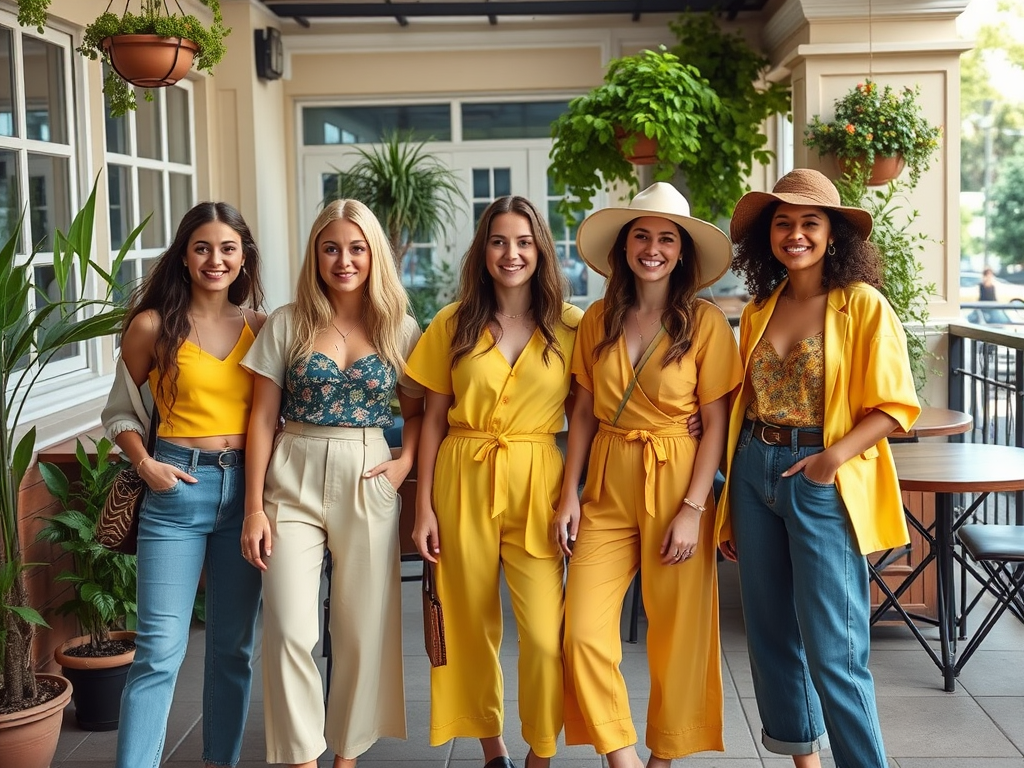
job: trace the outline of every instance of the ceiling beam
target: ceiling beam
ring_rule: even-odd
[[[279,17],[329,18],[416,17],[453,17],[482,16],[490,18],[501,16],[598,15],[628,15],[635,19],[639,18],[641,7],[643,13],[676,13],[713,10],[721,7],[721,0],[642,0],[642,4],[636,0],[516,0],[416,2],[281,2],[273,0],[264,0],[265,5]],[[759,11],[766,4],[766,0],[733,0],[729,9],[732,14],[742,11]]]

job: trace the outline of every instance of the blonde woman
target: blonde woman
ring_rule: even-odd
[[[357,200],[331,202],[312,224],[295,302],[274,312],[243,364],[257,375],[247,446],[246,513],[242,538],[243,556],[263,572],[264,598],[263,672],[268,762],[313,768],[327,745],[334,751],[334,767],[351,766],[380,736],[405,737],[398,528],[399,506],[397,490],[410,470],[417,449],[423,405],[423,390],[402,375],[405,360],[419,336],[381,226],[370,210]],[[331,629],[333,664],[325,722],[320,676],[311,653],[318,639],[319,585],[325,545],[333,557]],[[404,420],[402,452],[393,460],[382,431],[393,424],[391,402],[396,391]],[[274,436],[280,416],[286,425]]]

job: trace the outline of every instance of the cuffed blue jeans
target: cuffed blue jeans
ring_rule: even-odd
[[[160,763],[176,678],[185,654],[197,585],[204,565],[206,569],[206,647],[203,704],[204,762],[231,767],[238,762],[250,696],[252,655],[261,584],[260,572],[241,558],[240,537],[244,508],[244,468],[240,452],[198,451],[158,439],[154,459],[176,466],[199,480],[194,485],[180,480],[165,492],[147,491],[140,513],[138,553],[138,630],[136,654],[122,698],[116,761],[117,768],[155,768]]]
[[[786,755],[810,754],[830,744],[838,768],[887,768],[871,675],[868,669],[870,597],[866,559],[858,552],[844,505],[835,486],[815,483],[800,473],[783,479],[780,474],[802,458],[821,451],[821,447],[770,446],[751,436],[749,425],[742,432],[730,474],[729,499],[738,558],[742,603],[754,686],[763,729],[762,740],[767,750]]]

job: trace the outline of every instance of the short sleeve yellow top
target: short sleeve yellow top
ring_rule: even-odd
[[[563,428],[565,403],[570,383],[569,364],[582,311],[566,302],[562,312],[563,323],[554,330],[562,356],[550,351],[546,364],[543,358],[544,337],[536,330],[514,365],[510,365],[486,330],[475,347],[452,368],[450,356],[456,303],[443,308],[429,325],[407,362],[407,375],[430,390],[455,398],[448,412],[448,433],[437,453],[433,499],[443,538],[446,521],[453,510],[478,510],[492,519],[506,513],[525,516],[525,549],[536,557],[560,557],[560,551],[549,535],[554,506],[558,498],[562,473],[562,457],[553,436]]]

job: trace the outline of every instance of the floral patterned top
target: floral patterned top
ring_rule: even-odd
[[[824,332],[795,343],[786,358],[782,360],[767,338],[763,336],[753,351],[750,367],[754,396],[746,411],[746,417],[772,424],[799,427],[822,427],[824,419]]]
[[[289,362],[295,337],[294,324],[294,305],[286,305],[271,313],[252,346],[241,362],[242,366],[273,381],[283,392],[281,415],[288,420],[326,426],[387,428],[394,424],[390,404],[397,388],[410,397],[424,397],[424,388],[402,372],[397,372],[374,353],[358,359],[343,371],[331,357],[314,351],[307,362]],[[419,328],[411,315],[401,319],[399,344],[403,359],[407,359],[420,336]]]
[[[307,363],[296,362],[286,373],[282,415],[287,420],[327,426],[366,427],[389,427],[394,425],[390,404],[396,382],[395,370],[374,354],[362,357],[343,370],[328,356],[314,351]]]

